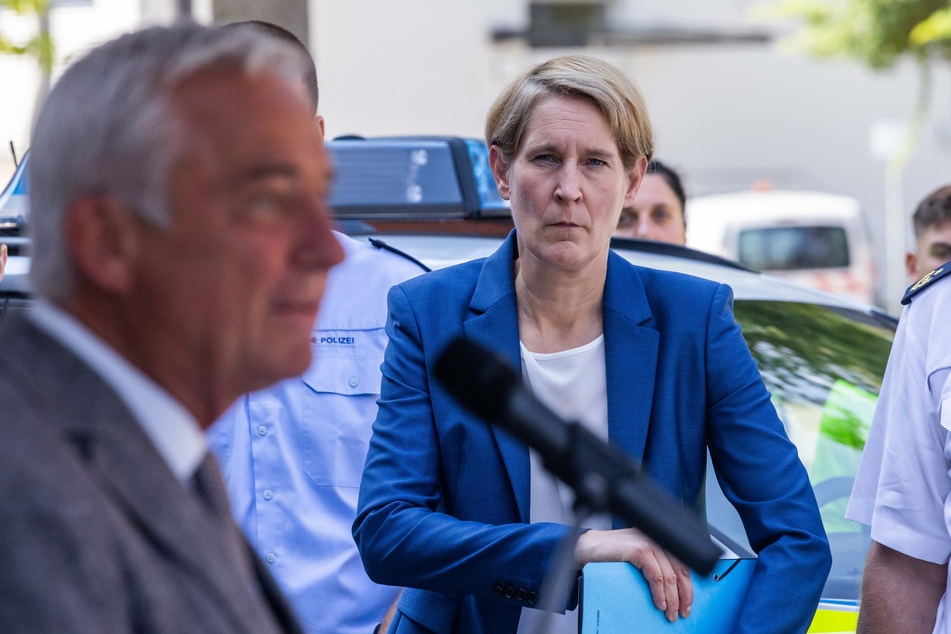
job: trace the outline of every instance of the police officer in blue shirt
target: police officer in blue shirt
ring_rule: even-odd
[[[222,464],[235,517],[290,600],[305,631],[311,634],[370,634],[396,599],[399,589],[373,584],[367,577],[351,535],[361,477],[382,382],[380,369],[387,340],[384,327],[387,314],[386,295],[390,287],[423,272],[420,266],[400,256],[337,234],[347,258],[331,271],[311,340],[315,357],[306,374],[241,398],[209,431],[209,442]],[[294,43],[310,58],[304,45],[289,32],[265,22],[243,22],[233,28],[252,28]],[[302,79],[316,110],[318,98],[316,71],[311,61],[311,71]],[[317,115],[315,122],[323,135],[323,118]]]

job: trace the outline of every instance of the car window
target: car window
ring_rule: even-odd
[[[738,259],[744,264],[758,270],[793,270],[831,268],[841,268],[849,266],[850,258],[845,229],[840,226],[791,226],[787,227],[768,227],[742,230],[738,235]]]
[[[810,304],[767,301],[736,301],[735,314],[790,438],[795,443],[814,489],[833,553],[833,565],[823,594],[824,598],[854,600],[858,598],[859,583],[869,542],[868,528],[844,519],[845,509],[876,404],[894,332],[891,327],[877,323],[863,313]],[[737,515],[716,488],[715,476],[708,471],[708,520],[733,539],[747,546],[745,533]]]

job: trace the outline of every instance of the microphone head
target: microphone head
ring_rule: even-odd
[[[504,416],[511,393],[521,385],[521,377],[503,358],[494,352],[461,336],[447,345],[434,365],[434,374],[443,385],[464,407],[484,419],[497,422]]]

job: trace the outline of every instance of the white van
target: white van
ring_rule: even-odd
[[[876,301],[876,269],[862,207],[856,199],[845,196],[811,192],[777,191],[751,191],[698,197],[687,201],[687,246],[736,260],[751,268],[787,278],[793,281],[872,304]]]

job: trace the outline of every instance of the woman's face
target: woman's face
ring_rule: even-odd
[[[635,238],[686,245],[686,231],[683,207],[673,190],[662,176],[655,173],[647,173],[643,179],[632,206],[626,208],[622,211],[614,236]]]
[[[621,209],[631,204],[646,167],[646,159],[641,159],[631,171],[624,168],[616,140],[606,119],[595,105],[582,99],[551,95],[539,102],[533,110],[519,149],[509,165],[503,165],[498,146],[493,146],[490,152],[490,161],[501,195],[510,201],[519,243],[519,257],[532,259],[546,265],[567,271],[578,271],[602,257],[606,259],[612,233],[616,227]]]

